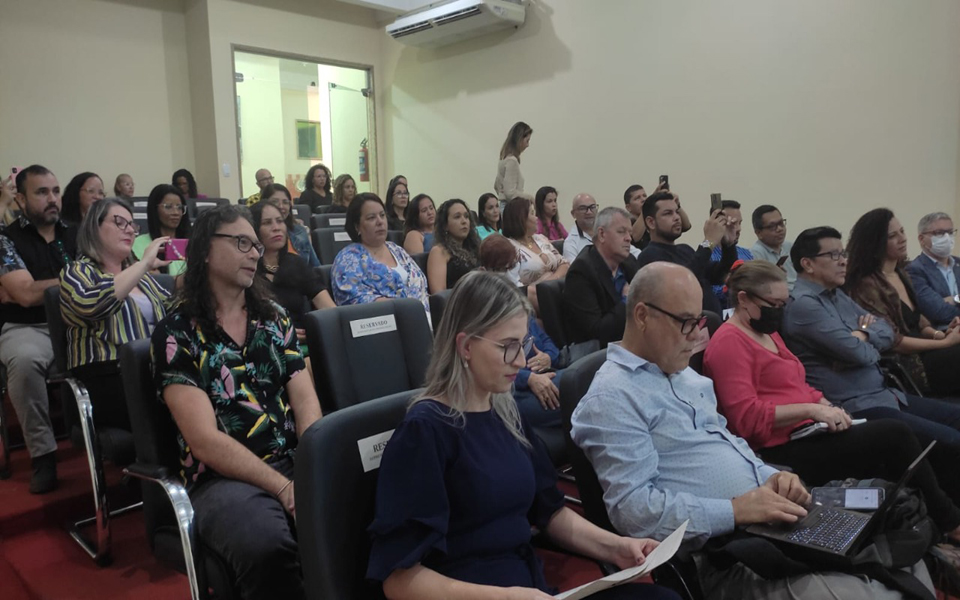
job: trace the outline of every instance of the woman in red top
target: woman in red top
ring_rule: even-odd
[[[713,336],[704,354],[704,374],[714,381],[719,410],[726,416],[728,430],[745,439],[767,462],[790,466],[808,485],[817,486],[835,479],[877,477],[895,482],[921,451],[920,443],[910,429],[898,420],[879,419],[853,426],[849,415],[807,384],[803,365],[787,348],[778,333],[785,304],[789,297],[785,273],[774,264],[763,261],[749,261],[733,271],[728,282],[733,315]],[[952,470],[935,473],[925,460],[914,474],[913,484],[922,491],[930,513],[940,528],[955,540],[960,540],[960,510],[955,503],[960,499],[960,479]],[[791,441],[790,434],[795,428],[814,422],[826,423],[827,432]]]

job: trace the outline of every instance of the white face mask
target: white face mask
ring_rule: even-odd
[[[931,239],[931,246],[930,250],[932,254],[940,258],[946,258],[950,256],[954,248],[955,242],[954,236],[950,234],[942,234],[944,235],[932,236]]]

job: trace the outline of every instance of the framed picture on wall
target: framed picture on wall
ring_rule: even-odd
[[[319,121],[297,120],[296,122],[298,159],[322,160],[321,133],[321,124]]]

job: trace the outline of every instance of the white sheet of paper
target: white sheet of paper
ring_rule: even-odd
[[[644,564],[624,570],[596,580],[555,596],[559,600],[579,600],[603,590],[639,579],[671,559],[680,547],[688,522],[684,522],[647,556]]]

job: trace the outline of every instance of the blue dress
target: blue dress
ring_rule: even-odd
[[[425,399],[414,405],[392,436],[383,455],[379,473],[375,519],[369,529],[373,539],[367,578],[382,582],[394,571],[420,564],[452,579],[481,585],[534,587],[549,593],[556,593],[545,582],[542,566],[531,545],[531,524],[542,530],[565,502],[562,494],[556,487],[556,474],[538,438],[525,431],[532,448],[526,448],[510,434],[494,411],[467,413],[461,422],[451,415],[446,405]],[[677,598],[659,587],[645,586],[625,586],[617,590],[633,592],[623,598]]]

